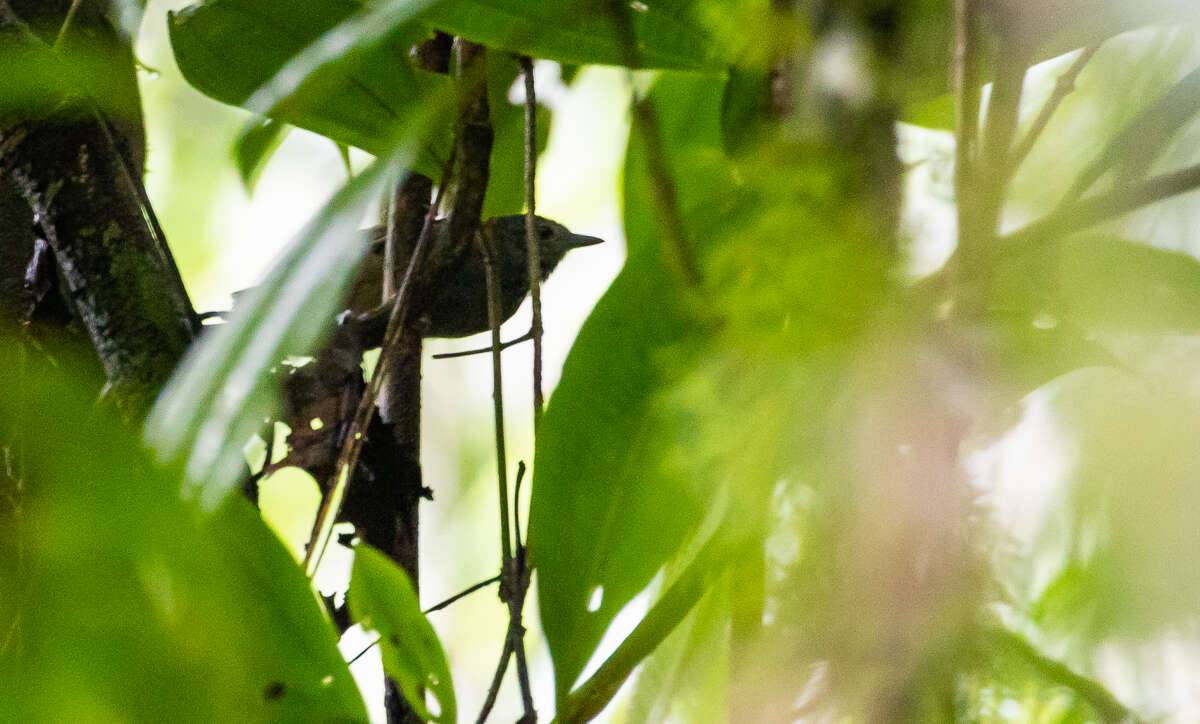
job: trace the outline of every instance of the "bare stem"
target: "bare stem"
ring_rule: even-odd
[[[525,106],[524,173],[526,204],[526,241],[529,281],[532,310],[531,336],[533,341],[533,416],[535,433],[539,426],[544,407],[542,383],[543,369],[542,350],[543,325],[540,286],[542,275],[540,248],[537,237],[535,211],[535,180],[537,157],[536,134],[536,99],[532,60],[528,57],[521,57],[521,62],[525,91]]]
[[[75,16],[83,0],[72,0],[52,47],[53,51],[59,51],[71,26]]]
[[[1124,705],[1100,683],[1077,673],[1064,664],[1045,656],[1023,637],[1009,629],[999,626],[993,626],[985,632],[993,646],[1017,655],[1049,681],[1070,689],[1093,708],[1103,721],[1115,724],[1135,724],[1142,721],[1135,712]]]
[[[427,614],[441,610],[447,607],[461,599],[475,592],[500,581],[500,576],[498,575],[482,581],[481,581],[438,603],[424,610],[423,613]]]
[[[426,214],[421,231],[397,293],[393,301],[378,363],[359,404],[355,418],[350,427],[337,463],[334,486],[320,508],[306,552],[305,569],[309,579],[314,576],[332,536],[332,531],[365,439],[365,434],[375,410],[375,404],[384,379],[389,372],[390,362],[395,356],[391,351],[401,339],[406,321],[410,302],[420,269],[431,243],[433,220],[448,182],[455,155],[452,151],[443,170],[436,198]]]
[[[484,702],[477,720],[477,724],[484,724],[491,712],[497,699],[500,687],[510,659],[513,653],[511,637],[505,635],[502,653],[495,671]]]
[[[1156,176],[1140,184],[1123,187],[1062,206],[1047,216],[1001,238],[1003,253],[1009,255],[1026,250],[1039,242],[1067,235],[1134,211],[1159,201],[1200,188],[1200,163],[1177,171]]]
[[[980,93],[977,73],[978,13],[974,0],[954,0],[954,61],[952,81],[956,103],[955,108],[956,141],[955,156],[955,182],[959,229],[969,226],[966,222],[970,214],[971,200],[971,186],[976,139],[979,120]]]
[[[1052,93],[1022,139],[1014,147],[1009,156],[1006,173],[1011,176],[1029,154],[1062,103],[1074,90],[1078,77],[1098,50],[1098,44],[1083,49],[1069,68],[1058,77]]]

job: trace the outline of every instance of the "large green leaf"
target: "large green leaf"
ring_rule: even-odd
[[[384,669],[388,676],[397,682],[410,705],[423,719],[444,722],[456,722],[456,705],[453,685],[444,652],[435,631],[421,610],[412,584],[403,570],[378,551],[364,544],[356,546],[348,600],[354,619],[366,627],[379,633]],[[435,716],[426,708],[424,692],[426,687],[436,696],[440,710]]]
[[[632,11],[623,3],[597,2],[593,0],[442,0],[424,13],[423,18],[429,25],[493,48],[569,64],[597,64],[624,65],[626,59],[621,36],[608,10],[611,6],[629,12],[637,44],[636,50],[642,67],[671,69],[720,71],[725,65],[724,49],[716,45],[699,15],[701,11],[731,5],[717,2],[685,3],[660,0],[632,3]]]
[[[398,127],[429,94],[446,89],[449,79],[415,70],[409,60],[407,49],[424,35],[423,27],[411,21],[431,1],[390,0],[366,7],[352,0],[313,0],[300,4],[286,0],[209,0],[170,15],[169,29],[176,60],[187,81],[206,94],[225,103],[247,106],[255,111],[376,154],[385,153],[394,142]]]
[[[0,581],[0,597],[21,602],[21,615],[0,652],[0,685],[4,691],[0,720],[30,722],[94,721],[261,722],[315,721],[365,722],[368,716],[351,676],[336,647],[336,635],[295,560],[246,501],[234,497],[210,515],[181,497],[178,476],[155,465],[128,429],[96,411],[90,398],[61,370],[28,368],[26,380],[0,388],[0,413],[39,432],[24,439],[26,486],[20,542],[25,575]]]
[[[663,398],[691,370],[708,335],[691,310],[687,294],[663,258],[651,198],[643,137],[635,132],[627,157],[624,219],[629,247],[627,264],[585,324],[565,364],[561,383],[554,392],[537,438],[529,533],[530,554],[539,576],[539,600],[543,627],[554,661],[559,699],[574,683],[614,616],[646,585],[699,522],[704,493],[670,464],[676,440],[676,424],[664,418]],[[679,178],[701,178],[704,150],[719,148],[720,85],[700,76],[668,75],[651,94],[664,121],[664,136],[688,163],[674,168]],[[684,203],[692,201],[696,188],[711,194],[711,185],[692,185]]]
[[[1200,261],[1191,255],[1104,235],[1089,235],[1043,245],[1002,260],[995,267],[996,280],[990,290],[993,305],[1009,310],[1022,310],[1041,317],[1043,327],[1067,322],[1087,331],[1117,331],[1194,333],[1200,330]]]

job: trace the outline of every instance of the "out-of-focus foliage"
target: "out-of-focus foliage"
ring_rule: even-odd
[[[10,370],[0,394],[0,415],[39,422],[25,439],[23,466],[26,488],[21,549],[0,551],[21,561],[21,576],[0,581],[0,597],[23,603],[15,619],[5,621],[0,670],[5,720],[33,722],[90,721],[366,721],[366,711],[336,645],[335,634],[293,558],[245,501],[234,497],[210,513],[181,498],[176,470],[157,467],[124,425],[95,408],[68,366],[58,369],[30,364],[21,372]],[[22,344],[13,336],[5,335],[4,345]]]

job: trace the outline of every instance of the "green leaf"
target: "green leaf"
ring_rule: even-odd
[[[491,53],[487,61],[489,108],[494,130],[494,140],[490,162],[490,182],[487,189],[482,214],[484,218],[521,213],[525,206],[524,170],[525,112],[523,104],[513,104],[508,101],[508,92],[514,81],[521,81],[519,64],[512,57],[499,53]],[[545,149],[549,136],[551,113],[544,107],[539,105],[536,112],[537,150],[539,154]]]
[[[290,131],[290,125],[271,119],[255,119],[243,128],[235,142],[234,152],[240,178],[247,191],[252,191],[266,164],[274,154],[283,140]]]
[[[584,325],[569,356],[537,436],[529,530],[530,556],[539,576],[539,604],[544,632],[554,661],[557,693],[560,701],[574,683],[616,614],[646,585],[695,528],[703,512],[703,490],[671,464],[677,426],[661,399],[690,372],[709,334],[691,312],[690,299],[666,263],[659,247],[657,223],[652,209],[644,140],[635,132],[627,155],[624,217],[629,248],[627,264]],[[681,144],[672,160],[688,159],[691,165],[674,168],[678,178],[697,178],[707,150],[720,147],[718,117],[722,86],[698,75],[666,74],[650,95],[663,120],[663,137]],[[690,184],[687,188],[713,194],[710,184]]]
[[[209,515],[181,497],[177,471],[156,466],[125,425],[96,411],[87,390],[70,379],[71,365],[40,369],[30,366],[25,371],[31,384],[0,389],[0,415],[41,430],[25,449],[27,481],[21,538],[24,576],[0,580],[0,598],[22,602],[16,638],[0,651],[0,684],[5,692],[4,719],[27,722],[110,721],[367,722],[366,710],[336,645],[336,635],[295,560],[247,502],[235,497]]]
[[[912,125],[938,130],[955,131],[955,98],[953,94],[943,94],[917,106],[903,114],[901,120]]]
[[[288,0],[211,0],[169,15],[169,32],[177,62],[187,81],[209,96],[361,148],[377,155],[385,153],[395,141],[398,127],[429,94],[445,90],[450,82],[447,77],[416,71],[408,59],[408,48],[425,34],[424,28],[411,21],[429,2],[391,0],[365,7],[351,0],[316,0],[306,3],[302,12]]]
[[[1084,330],[1194,333],[1200,330],[1200,261],[1185,253],[1166,250],[1109,236],[1091,235],[1045,245],[1000,262],[997,266],[996,304],[1004,308],[1025,310],[1042,317],[1049,324],[1067,321]]]
[[[286,356],[308,352],[330,329],[346,283],[367,247],[357,230],[366,204],[377,197],[393,175],[392,169],[407,167],[415,156],[413,143],[396,147],[388,157],[378,159],[341,189],[277,261],[266,279],[258,285],[227,323],[210,329],[177,370],[146,422],[146,436],[165,460],[186,460],[186,475],[209,505],[221,500],[235,485],[245,465],[241,449],[273,409],[277,392],[274,380],[264,374]],[[407,127],[414,136],[445,117],[445,99],[429,99],[413,108]]]
[[[363,543],[356,546],[348,599],[353,617],[365,627],[378,632],[385,671],[400,687],[406,699],[422,719],[449,722],[456,722],[456,705],[453,685],[444,653],[435,631],[420,609],[415,591],[406,573],[380,552]],[[441,711],[437,716],[431,714],[425,705],[424,691],[427,687],[436,697]]]
[[[721,125],[725,149],[733,155],[758,147],[766,132],[769,119],[771,99],[771,75],[767,71],[735,69],[730,72],[722,102]]]
[[[620,37],[608,12],[608,7],[627,8],[625,3],[598,3],[591,0],[535,0],[443,0],[427,10],[422,17],[429,25],[493,48],[569,64],[624,65],[625,58]],[[723,49],[715,45],[711,36],[697,17],[699,10],[719,3],[682,3],[663,0],[640,1],[630,13],[642,67],[687,70],[720,71],[724,69]]]

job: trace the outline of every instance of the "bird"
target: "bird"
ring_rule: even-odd
[[[452,253],[448,222],[445,218],[434,221],[431,231],[432,248],[427,258],[423,292],[413,300],[410,316],[423,337],[448,338],[465,337],[489,330],[485,263],[478,244],[469,244],[458,254]],[[523,214],[490,218],[481,225],[480,234],[494,242],[499,258],[496,274],[501,290],[501,321],[506,320],[514,314],[529,292],[526,218]],[[371,247],[350,286],[344,307],[351,313],[362,316],[381,305],[384,258],[384,227],[373,227],[362,231]],[[539,244],[542,282],[546,280],[566,254],[573,249],[603,243],[601,238],[573,233],[564,225],[544,217],[535,217],[535,235]]]

